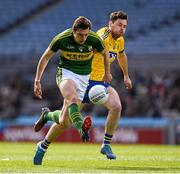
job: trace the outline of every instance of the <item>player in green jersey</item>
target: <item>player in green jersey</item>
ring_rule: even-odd
[[[57,73],[56,80],[57,84],[64,99],[64,103],[63,107],[61,111],[61,115],[59,118],[59,114],[55,114],[52,118],[55,122],[62,125],[68,122],[72,123],[78,131],[83,141],[89,141],[89,135],[85,125],[83,123],[82,117],[79,110],[79,107],[84,96],[87,87],[90,74],[91,70],[91,65],[94,53],[95,52],[99,52],[103,55],[104,59],[105,73],[103,79],[106,82],[110,82],[112,78],[110,73],[110,69],[108,59],[108,53],[103,44],[102,41],[98,35],[90,30],[91,28],[91,23],[86,17],[80,16],[75,20],[73,24],[72,29],[68,29],[56,36],[52,41],[40,59],[37,67],[36,74],[34,82],[34,93],[38,98],[42,99],[41,78],[46,67],[49,61],[57,51],[60,51],[58,71]],[[43,157],[45,153],[48,142],[49,143],[46,139],[42,142],[38,143],[38,145],[34,159],[34,165],[41,165]],[[34,129],[37,133],[44,125],[49,118],[44,117],[49,110],[47,108],[43,108],[40,119],[36,123]],[[89,118],[84,121],[90,121]]]

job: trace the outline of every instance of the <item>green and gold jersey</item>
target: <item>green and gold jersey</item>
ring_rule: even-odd
[[[100,37],[95,33],[91,31],[90,32],[85,43],[81,45],[74,41],[72,30],[73,29],[68,29],[58,35],[51,41],[50,46],[50,47],[53,52],[58,52],[56,51],[60,50],[59,65],[59,67],[61,67],[69,70],[77,74],[83,75],[87,75],[91,73],[91,66],[92,60],[94,56],[93,50],[95,49],[99,52],[103,51],[104,47],[103,43]]]

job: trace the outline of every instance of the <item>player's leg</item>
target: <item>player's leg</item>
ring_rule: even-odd
[[[63,133],[64,131],[67,127],[63,126],[65,125],[59,125],[61,124],[54,123],[49,130],[44,140],[39,142],[37,145],[36,154],[35,152],[34,160],[34,164],[37,165],[41,165],[43,160],[43,158],[48,148],[52,141],[54,141],[56,137]]]
[[[89,134],[87,130],[83,129],[83,122],[79,107],[80,107],[81,101],[82,101],[88,85],[89,75],[79,75],[72,72],[68,70],[64,69],[62,69],[62,74],[64,74],[64,78],[57,78],[57,83],[62,94],[67,103],[68,112],[66,112],[63,116],[62,114],[62,118],[69,118],[73,124],[80,134],[81,137],[83,141],[89,141]],[[67,83],[65,82],[70,81]]]
[[[56,78],[56,81],[61,93],[63,97],[67,102],[66,109],[67,107],[67,112],[65,112],[62,114],[62,118],[64,119],[68,119],[69,118],[82,137],[83,141],[87,141],[86,138],[85,136],[84,138],[84,133],[82,129],[83,122],[82,117],[79,110],[79,106],[82,100],[85,93],[86,89],[88,85],[89,75],[79,75],[68,70],[63,68],[59,68],[58,71]]]
[[[51,143],[52,142],[60,135],[68,128],[72,125],[71,124],[67,125],[63,124],[60,124],[54,123],[50,128],[44,140],[42,141],[41,141],[40,145],[43,150],[46,151],[49,146]]]
[[[67,110],[63,113],[62,114],[62,118],[65,120],[67,120],[69,117],[71,121],[80,134],[81,136],[82,134],[82,126],[83,122],[82,117],[79,110],[79,104],[80,102],[78,98],[76,83],[72,80],[71,79],[67,79],[67,80],[62,81],[59,86],[61,93],[63,97],[66,101],[65,110]]]
[[[59,118],[58,124],[56,123],[54,123],[50,128],[44,140],[37,144],[45,151],[46,151],[49,146],[51,143],[52,142],[68,128],[73,124],[71,122],[67,120],[62,118],[60,114],[58,118]],[[89,116],[86,116],[83,121],[83,130],[88,131],[89,131],[90,128],[92,124],[91,118],[90,120]],[[62,111],[58,110],[56,110],[62,113],[65,110],[63,107]],[[82,105],[81,107],[83,107]]]
[[[46,137],[42,142],[38,143],[38,146],[35,157],[34,158],[34,164],[40,165],[42,164],[42,160],[47,149],[50,143],[61,133],[68,127],[70,122],[69,116],[72,112],[73,113],[74,108],[71,108],[67,105],[69,104],[70,105],[75,102],[75,104],[79,107],[80,102],[83,98],[87,85],[87,77],[84,79],[86,80],[82,79],[79,80],[85,82],[80,84],[81,88],[79,86],[78,88],[80,99],[81,100],[77,99],[77,94],[74,92],[77,91],[75,82],[70,78],[74,77],[72,75],[68,77],[68,74],[64,73],[67,74],[63,77],[66,79],[62,81],[63,78],[61,76],[57,76],[56,81],[59,87],[61,92],[64,96],[64,103],[63,108],[61,113],[61,117],[59,117],[59,124],[54,124],[49,131]],[[84,122],[81,127],[82,133],[82,137],[83,141],[87,141],[89,140],[89,136],[88,131],[86,125],[88,124],[89,127],[89,121],[86,117],[84,120]],[[68,83],[64,83],[68,81],[70,81],[71,83],[66,84]],[[78,121],[76,116],[74,121]],[[70,94],[67,93],[67,91],[70,91]],[[70,89],[68,89],[68,87],[73,87]],[[87,129],[82,129],[85,127]],[[78,110],[75,107],[76,111]],[[73,123],[73,119],[71,119],[72,121]]]
[[[36,154],[35,152],[34,160],[34,164],[37,165],[41,165],[42,163],[43,158],[47,149],[51,143],[53,141],[54,141],[57,136],[63,133],[65,129],[71,125],[71,124],[70,122],[67,126],[67,121],[66,124],[62,122],[61,123],[54,123],[49,130],[44,140],[39,142],[37,145]],[[61,114],[60,113],[64,112],[65,108],[63,106],[62,111],[58,110],[55,112],[59,113],[58,118],[58,119],[55,119],[59,121],[59,118],[61,118]],[[49,113],[51,114],[54,112]]]
[[[47,149],[51,142],[55,140],[55,138],[63,133],[67,128],[71,126],[72,123],[71,122],[69,118],[70,117],[65,116],[66,113],[68,109],[67,104],[67,103],[64,99],[64,104],[60,115],[59,116],[56,120],[58,121],[54,123],[49,130],[44,140],[42,141],[41,141],[40,145],[43,150],[47,150]],[[55,111],[58,112],[58,111],[59,110]]]
[[[88,94],[91,87],[91,83],[89,79],[89,82],[85,92],[84,96],[82,100],[82,102],[80,106],[80,112],[82,110],[85,105],[86,104],[90,103],[89,97]],[[88,115],[84,118],[83,123],[83,128],[82,126],[83,131],[90,133],[89,132],[90,128],[91,130],[92,122],[91,117],[92,116]]]
[[[69,117],[64,117],[64,112],[68,112],[64,109],[67,109],[67,102],[65,99],[64,102],[62,110],[56,110],[52,112],[47,107],[43,108],[42,107],[42,111],[41,114],[39,118],[35,123],[34,127],[34,131],[37,132],[41,130],[48,121],[53,121],[53,122],[58,124],[62,122],[64,123],[62,124],[66,124],[66,121],[69,126],[70,122],[69,124],[70,120]]]
[[[35,123],[34,127],[34,131],[37,132],[41,130],[48,121],[52,121],[56,123],[59,123],[59,118],[61,114],[61,110],[57,110],[52,112],[48,109],[50,108],[44,107],[46,108],[42,108],[42,110],[41,114],[39,118]]]
[[[68,120],[67,117],[63,117],[63,116],[64,115],[60,114],[58,124],[56,123],[53,124],[49,130],[44,140],[45,142],[45,140],[51,143],[51,142],[55,140],[55,138],[63,133],[65,129],[69,128],[70,127],[72,123],[70,121],[68,116]],[[88,131],[90,130],[92,123],[91,118],[90,120],[89,116],[86,116],[83,121],[83,124],[82,129]],[[83,101],[80,106],[80,109],[81,111],[84,106],[84,102],[87,103],[89,102],[87,97],[86,99],[87,94],[88,96],[87,92],[84,96]],[[64,100],[64,103],[61,113],[66,112],[65,109],[67,110],[67,107],[64,106],[67,105],[67,101]],[[56,110],[58,111],[60,112],[60,110]]]
[[[46,139],[46,141],[51,143],[52,142],[56,139],[55,138],[63,133],[65,129],[69,128],[71,126],[71,122],[67,118],[62,116],[61,114],[59,117],[59,123],[54,123],[49,130],[44,140],[45,141]],[[92,122],[90,118],[89,120],[89,116],[86,116],[83,121],[83,129],[86,129],[88,132],[90,128],[92,124]],[[65,107],[64,107],[67,103],[65,100],[64,103],[61,113],[65,111],[65,108],[68,109]],[[84,103],[81,103],[80,108],[81,111],[84,106]],[[88,102],[88,100],[84,99],[87,97],[84,97],[83,101]],[[85,96],[87,96],[86,93]],[[59,110],[58,110],[59,112],[61,111]]]
[[[64,108],[65,104],[62,109],[63,110],[57,110],[53,112],[48,112],[45,117],[45,119],[48,119],[49,122],[50,119],[55,122],[54,123],[49,130],[44,140],[42,142],[41,140],[42,149],[43,147],[45,151],[47,149],[49,144],[59,135],[63,132],[64,132],[64,130],[71,126],[71,122],[67,120],[65,122],[62,117],[62,113],[65,112],[65,106]],[[50,117],[50,118],[46,118],[46,117]],[[54,117],[55,114],[55,119]]]
[[[109,94],[108,101],[104,104],[107,109],[109,110],[106,122],[105,128],[106,132],[108,132],[110,134],[114,134],[114,133],[117,128],[121,113],[122,108],[119,96],[117,92],[116,92],[114,88],[110,87],[107,88]]]
[[[121,104],[120,99],[116,91],[111,87],[107,87],[109,95],[108,100],[104,105],[109,111],[108,110],[108,114],[105,125],[105,132],[103,144],[102,143],[101,153],[106,155],[108,159],[116,159],[116,157],[113,153],[110,146],[111,141],[114,133],[117,128],[121,113]]]

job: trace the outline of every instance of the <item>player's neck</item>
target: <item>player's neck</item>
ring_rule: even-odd
[[[119,39],[111,32],[112,38],[115,40]]]
[[[111,35],[114,40],[115,40],[119,39],[115,36],[111,30],[111,28],[109,28]]]

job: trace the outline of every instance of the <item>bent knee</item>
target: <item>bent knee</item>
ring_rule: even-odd
[[[73,103],[78,103],[78,96],[77,95],[73,95],[70,97],[69,104],[69,105]]]
[[[114,112],[120,113],[122,109],[122,107],[121,103],[117,102],[115,102],[111,105],[111,109],[109,110],[112,110]]]
[[[65,129],[71,126],[71,123],[67,121],[62,121],[59,123],[59,127],[63,127]]]

